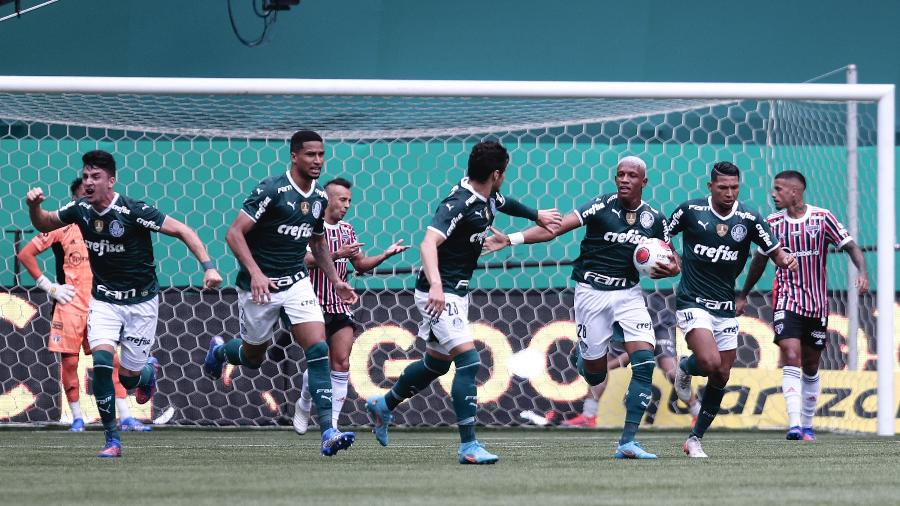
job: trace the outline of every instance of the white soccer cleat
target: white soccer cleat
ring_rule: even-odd
[[[301,408],[301,399],[299,399],[295,404],[295,410],[292,421],[293,421],[293,427],[295,432],[300,435],[304,435],[308,429],[310,417],[310,410],[305,410]]]
[[[680,362],[676,364],[676,368],[674,384],[674,389],[677,396],[681,401],[686,402],[690,400],[692,392],[691,384],[692,380],[692,376],[687,374],[682,368]]]
[[[694,458],[708,458],[708,455],[704,451],[700,439],[695,436],[690,436],[686,441],[683,446],[683,450],[685,454],[689,457]]]

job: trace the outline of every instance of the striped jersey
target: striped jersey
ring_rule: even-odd
[[[352,310],[351,306],[343,302],[336,292],[334,286],[328,279],[320,268],[315,267],[310,269],[310,274],[314,289],[322,309],[323,313],[351,314]],[[329,250],[332,254],[338,251],[342,246],[357,242],[356,234],[351,224],[343,220],[334,225],[324,223],[326,240]],[[349,272],[349,259],[344,258],[334,260],[336,273],[341,280],[347,281]]]
[[[794,219],[787,215],[786,209],[772,214],[766,218],[774,235],[785,250],[797,259],[799,266],[798,272],[792,272],[787,269],[777,268],[775,281],[777,288],[775,310],[786,310],[808,317],[823,317],[828,315],[828,301],[826,295],[826,258],[830,244],[839,249],[843,247],[853,239],[844,227],[829,210],[807,204],[807,210],[803,217]]]

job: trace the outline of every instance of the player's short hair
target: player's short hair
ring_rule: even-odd
[[[300,130],[293,134],[290,141],[290,152],[295,153],[301,150],[305,142],[323,142],[322,137],[316,132],[309,130]]]
[[[108,175],[110,177],[116,177],[116,163],[113,155],[108,152],[101,150],[94,150],[86,153],[82,156],[82,161],[85,167],[92,167],[104,170]]]
[[[640,168],[646,172],[647,168],[646,164],[643,160],[636,156],[625,156],[618,161],[616,168],[625,165],[636,167]]]
[[[740,170],[737,166],[730,162],[725,161],[721,161],[714,164],[710,177],[711,181],[715,182],[720,176],[735,176],[740,178]]]
[[[324,188],[328,189],[327,188],[332,185],[337,185],[345,188],[349,190],[353,186],[351,181],[341,177],[337,177],[325,183]]]
[[[807,185],[805,177],[798,171],[794,170],[787,170],[776,174],[774,179],[790,179],[800,182],[805,191]]]
[[[82,178],[75,178],[70,185],[70,193],[74,196],[82,185],[84,183],[83,182]]]
[[[468,165],[467,174],[470,179],[480,182],[487,181],[493,171],[498,170],[502,173],[505,171],[510,157],[505,147],[497,141],[487,140],[478,143],[473,147],[468,160]]]

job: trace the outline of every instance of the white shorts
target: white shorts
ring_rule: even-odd
[[[101,345],[121,346],[120,357],[121,367],[130,371],[140,371],[150,357],[150,351],[156,340],[159,302],[158,297],[141,303],[125,305],[113,304],[91,298],[89,305],[89,311],[87,325],[88,342],[92,350]]]
[[[419,326],[418,337],[426,341],[426,348],[433,350],[444,355],[449,355],[451,350],[460,345],[474,341],[468,322],[469,301],[468,296],[464,297],[449,293],[445,293],[445,309],[438,318],[433,318],[424,311],[428,300],[428,293],[416,290],[414,294],[414,300],[422,319]]]
[[[238,289],[240,336],[243,341],[250,344],[257,345],[271,340],[274,335],[274,327],[278,322],[283,310],[291,325],[310,322],[320,322],[324,324],[323,315],[309,278],[304,278],[285,290],[278,292],[271,293],[269,302],[265,304],[258,304],[252,301],[252,292]]]
[[[691,330],[698,328],[707,329],[712,333],[714,337],[719,351],[727,351],[736,349],[738,344],[738,336],[739,326],[736,318],[718,317],[710,315],[706,310],[698,308],[690,308],[676,311],[677,324],[686,337]]]
[[[651,319],[640,286],[625,289],[605,291],[596,289],[584,283],[578,283],[575,289],[574,308],[581,356],[587,360],[594,360],[604,357],[608,352],[610,339],[613,333],[613,323],[618,322],[623,329],[625,342],[642,341],[655,346],[655,336]]]

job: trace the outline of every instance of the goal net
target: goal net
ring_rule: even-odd
[[[227,368],[223,381],[213,383],[202,375],[201,365],[210,337],[237,335],[236,262],[224,242],[225,232],[247,194],[259,180],[288,169],[290,135],[301,127],[319,131],[326,140],[327,158],[321,181],[341,176],[353,181],[353,205],[348,216],[368,254],[377,254],[397,240],[417,246],[438,202],[463,175],[469,150],[486,137],[501,141],[512,155],[504,192],[538,208],[556,207],[565,213],[598,194],[615,191],[613,179],[617,159],[630,154],[641,157],[649,167],[645,200],[668,216],[681,201],[705,196],[710,165],[719,159],[735,162],[743,171],[740,199],[765,215],[773,210],[769,196],[774,173],[797,168],[808,178],[807,202],[831,209],[847,226],[848,174],[847,101],[767,99],[763,100],[506,97],[466,91],[458,96],[331,94],[246,93],[255,84],[231,80],[232,92],[218,88],[190,93],[100,92],[0,92],[0,174],[2,291],[0,295],[0,422],[40,424],[66,420],[69,411],[59,383],[59,357],[46,350],[52,306],[13,256],[34,235],[23,200],[27,189],[40,185],[49,197],[46,210],[69,201],[68,184],[80,174],[80,154],[96,148],[113,152],[119,165],[117,191],[144,199],[196,229],[227,282],[221,291],[201,291],[197,262],[180,242],[161,235],[154,239],[157,268],[162,290],[155,354],[163,366],[158,393],[151,404],[132,407],[140,418],[183,425],[244,426],[289,425],[305,366],[301,349],[281,329],[261,370]],[[575,232],[546,244],[523,246],[484,258],[472,281],[471,320],[484,367],[479,374],[479,424],[495,426],[531,424],[548,410],[574,415],[589,390],[567,361],[575,336],[571,269],[583,232]],[[367,425],[364,398],[386,390],[409,362],[421,357],[425,346],[414,337],[418,317],[411,296],[419,261],[416,247],[382,265],[371,275],[350,278],[362,298],[355,315],[362,326],[351,359],[350,390],[340,425]],[[866,294],[859,301],[858,331],[853,336],[847,306],[848,256],[834,253],[828,259],[829,319],[818,427],[874,432],[877,409],[875,296]],[[717,426],[773,428],[786,426],[777,347],[773,344],[771,292],[773,267],[769,266],[741,321],[738,358]],[[876,103],[858,102],[858,244],[872,250],[878,239]],[[397,410],[396,423],[405,426],[441,426],[455,423],[449,397],[452,372]],[[658,367],[646,426],[688,427],[691,417]],[[642,281],[658,336],[675,334],[679,355],[689,351],[674,323],[673,281]],[[597,418],[599,426],[619,426],[623,417],[622,396],[631,372],[626,369],[613,372]],[[98,416],[90,396],[90,357],[81,356],[82,406],[89,419]],[[494,225],[506,231],[520,230],[528,223],[500,215]],[[876,254],[866,254],[872,283],[877,288]],[[848,364],[849,349],[855,344],[859,363]],[[55,272],[50,254],[43,270]]]

